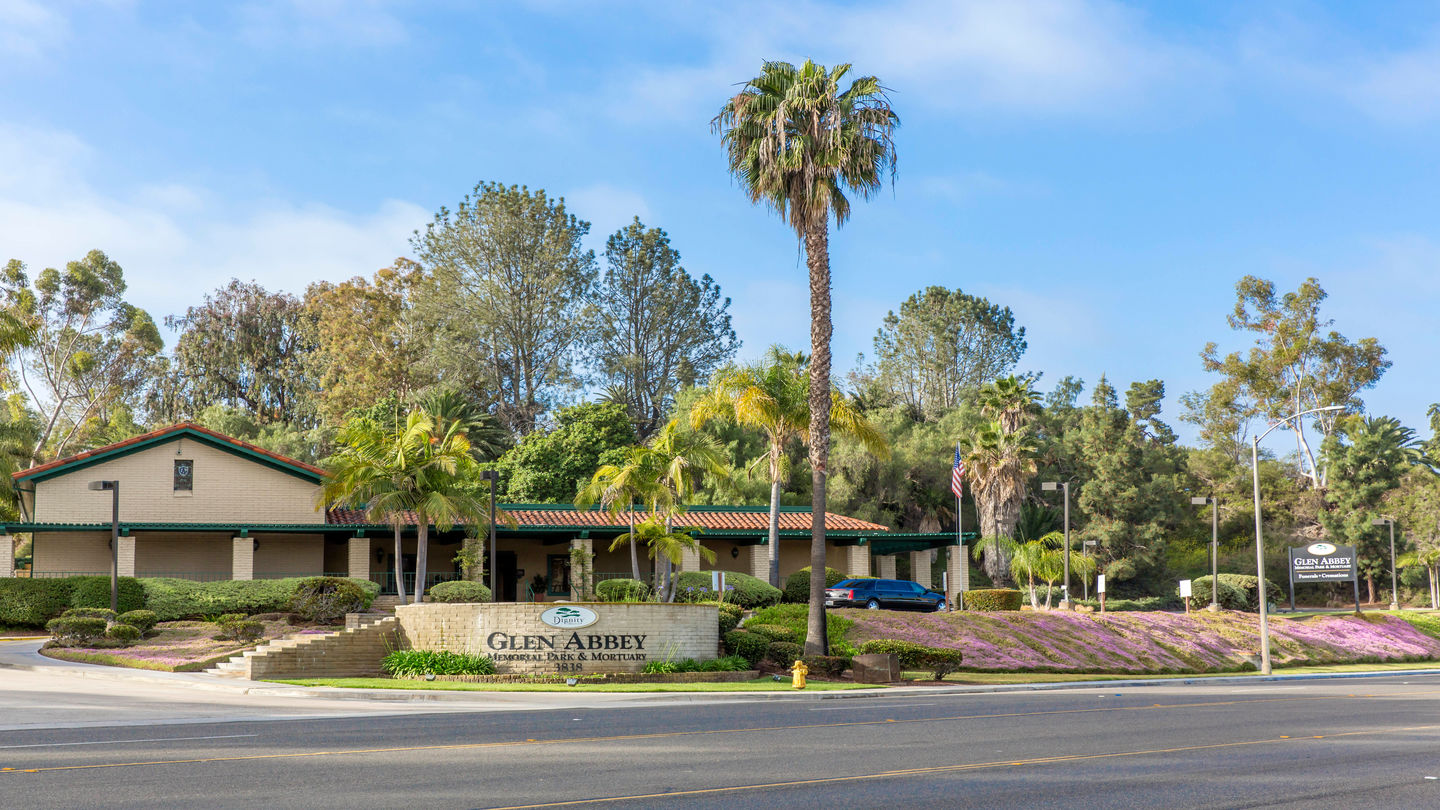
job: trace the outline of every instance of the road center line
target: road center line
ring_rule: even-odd
[[[861,709],[874,709],[905,708],[919,706],[933,706],[939,704],[933,703],[891,703],[880,705],[875,704],[838,706],[813,708],[807,710],[812,712],[823,711],[853,711]]]
[[[182,737],[104,740],[57,743],[10,745],[0,745],[0,750],[72,746],[158,742],[183,741],[258,737],[260,734],[233,734],[231,735],[217,735]]]

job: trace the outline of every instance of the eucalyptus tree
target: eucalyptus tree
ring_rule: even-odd
[[[811,306],[810,423],[808,428],[812,483],[812,570],[822,571],[826,563],[825,527],[827,466],[831,425],[831,282],[828,244],[831,218],[839,228],[849,218],[851,207],[846,191],[867,199],[880,192],[887,169],[893,178],[895,163],[893,132],[900,123],[878,78],[861,76],[844,89],[840,85],[852,66],[845,64],[827,69],[808,60],[799,67],[782,61],[764,62],[760,75],[749,80],[724,105],[711,124],[721,135],[730,171],[752,203],[764,203],[786,220],[802,242],[808,269]],[[812,577],[806,652],[825,652],[824,577]]]
[[[693,428],[698,428],[713,419],[729,419],[764,433],[767,441],[766,454],[752,461],[748,469],[753,472],[762,462],[766,465],[771,487],[769,522],[770,583],[779,588],[778,516],[781,490],[791,474],[786,448],[793,441],[811,444],[813,424],[810,393],[806,373],[807,360],[802,354],[790,353],[778,345],[770,347],[762,364],[722,369],[713,377],[708,387],[693,404],[689,416]],[[827,410],[829,426],[839,433],[855,438],[871,452],[883,456],[888,455],[888,445],[882,433],[837,389],[832,388]],[[815,520],[823,522],[824,512]]]

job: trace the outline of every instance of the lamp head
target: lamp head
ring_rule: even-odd
[[[1372,526],[1385,526],[1391,524],[1391,520],[1387,518],[1380,518],[1372,520]]]
[[[88,484],[88,489],[92,491],[104,491],[113,489],[118,482],[112,481],[93,481]]]
[[[498,470],[488,469],[486,470],[480,470],[480,476],[481,480],[494,481],[498,481]]]
[[[1192,505],[1205,505],[1210,502],[1210,498],[1206,497],[1191,497],[1190,501]]]
[[[1059,489],[1059,482],[1041,482],[1041,489],[1044,491],[1055,491]]]

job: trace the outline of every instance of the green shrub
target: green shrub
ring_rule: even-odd
[[[1219,575],[1219,580],[1222,585],[1228,584],[1240,591],[1244,594],[1247,605],[1246,610],[1258,612],[1259,604],[1257,596],[1258,588],[1258,577],[1252,575],[1230,574],[1223,573]],[[1285,592],[1273,578],[1267,578],[1266,588],[1271,603],[1280,603],[1285,597]],[[1194,581],[1198,583],[1202,581],[1207,589],[1209,586],[1209,576]]]
[[[1126,558],[1119,558],[1112,561],[1106,565],[1103,572],[1108,582],[1118,583],[1130,580],[1137,576],[1138,570],[1134,562]]]
[[[719,634],[722,638],[725,634],[735,629],[743,617],[743,610],[740,606],[726,602],[714,603],[718,609]]]
[[[808,632],[808,605],[798,604],[779,604],[756,611],[743,627],[748,631],[752,625],[762,625],[783,627],[790,631],[790,638],[783,639],[803,644]],[[855,622],[832,613],[827,613],[827,639],[831,653],[839,655],[854,655],[854,646],[844,638]]]
[[[87,644],[105,635],[108,623],[105,619],[92,617],[62,617],[49,620],[44,627],[53,635],[55,643],[66,646],[70,646]]]
[[[810,594],[810,582],[811,568],[807,566],[791,574],[786,580],[782,599],[787,603],[808,603]],[[835,569],[827,567],[825,571],[825,583],[827,588],[837,584],[848,577]]]
[[[139,641],[143,635],[140,629],[128,624],[118,623],[109,626],[105,632],[105,638],[117,642],[125,646],[129,646]]]
[[[107,622],[116,621],[116,613],[108,608],[72,608],[65,611],[61,616],[69,618],[96,618],[105,619]]]
[[[963,597],[964,608],[968,611],[992,612],[1003,611],[1020,611],[1023,596],[1019,590],[1011,589],[979,589],[964,592]]]
[[[135,627],[143,634],[151,631],[158,622],[158,618],[154,612],[149,610],[132,610],[117,616],[115,621]]]
[[[766,637],[740,629],[732,631],[724,636],[725,646],[730,653],[745,658],[752,668],[759,664],[763,659],[770,642]]]
[[[305,578],[264,580],[200,582],[167,578],[145,578],[140,581],[146,596],[146,607],[156,613],[160,622],[237,612],[249,615],[269,613],[288,612],[297,588]],[[365,593],[367,606],[379,592],[379,585],[369,580],[346,579]]]
[[[809,655],[802,658],[810,673],[816,677],[835,678],[841,677],[846,669],[850,667],[851,659],[844,656],[835,656]]]
[[[745,624],[744,629],[763,636],[773,642],[803,643],[805,631],[803,627],[797,628],[788,625],[758,623],[753,620]]]
[[[744,671],[752,668],[750,662],[742,656],[731,655],[700,662],[699,671],[709,672]]]
[[[1222,579],[1217,582],[1214,591],[1221,608],[1226,610],[1243,611],[1249,608],[1247,597],[1245,592]],[[1192,581],[1191,595],[1187,600],[1179,595],[1178,585],[1175,592],[1178,599],[1189,602],[1189,607],[1194,610],[1203,609],[1210,604],[1212,596],[1211,577],[1207,576]]]
[[[1183,601],[1177,596],[1155,596],[1136,599],[1108,598],[1105,605],[1106,610],[1111,612],[1146,611],[1171,611],[1183,609]],[[1088,600],[1076,600],[1078,604],[1086,605],[1098,610],[1099,606],[1098,598]],[[1205,604],[1209,604],[1207,595]]]
[[[865,654],[892,654],[897,656],[902,669],[919,670],[933,672],[935,680],[943,680],[945,675],[957,670],[961,664],[963,656],[960,650],[945,648],[936,648],[912,642],[890,639],[879,639],[866,642],[860,646],[860,653]]]
[[[428,674],[441,675],[491,675],[495,673],[495,667],[492,659],[486,655],[462,653],[446,650],[395,650],[386,655],[382,663],[382,670],[393,678],[418,678]]]
[[[332,577],[314,577],[302,580],[296,587],[290,603],[291,610],[307,620],[323,624],[333,624],[343,619],[346,614],[361,611],[369,607],[371,600],[356,582],[346,578]]]
[[[81,576],[71,578],[73,585],[71,600],[71,608],[108,608],[111,603],[111,582],[109,576]],[[117,591],[119,612],[146,608],[146,596],[144,588],[137,578],[121,577],[117,581]]]
[[[73,590],[73,578],[38,579],[24,578],[0,579],[0,626],[42,628],[51,619],[57,617],[69,607]]]
[[[725,592],[719,601],[732,602],[747,610],[776,604],[781,601],[782,592],[763,580],[744,573],[725,571]],[[676,592],[678,601],[715,601],[718,595],[711,589],[711,572],[683,572],[677,577]]]
[[[765,660],[788,668],[803,656],[803,648],[801,644],[785,641],[772,641],[766,648]]]
[[[482,583],[467,581],[451,581],[438,583],[427,591],[427,596],[430,601],[442,603],[487,603],[492,601],[492,594],[490,589]]]
[[[252,641],[262,637],[264,630],[264,626],[261,622],[247,619],[243,614],[226,614],[217,618],[215,622],[219,629],[218,639],[241,641]]]
[[[636,579],[616,579],[604,580],[596,584],[595,588],[596,596],[600,601],[611,602],[634,602],[645,601],[650,598],[651,590],[649,586]]]

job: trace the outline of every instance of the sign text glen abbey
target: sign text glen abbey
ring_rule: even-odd
[[[578,672],[584,669],[583,662],[622,661],[645,661],[649,658],[644,648],[648,634],[586,634],[576,631],[567,635],[514,635],[501,632],[490,633],[486,638],[486,645],[492,652],[492,657],[497,663],[518,661],[553,662],[559,672]]]

